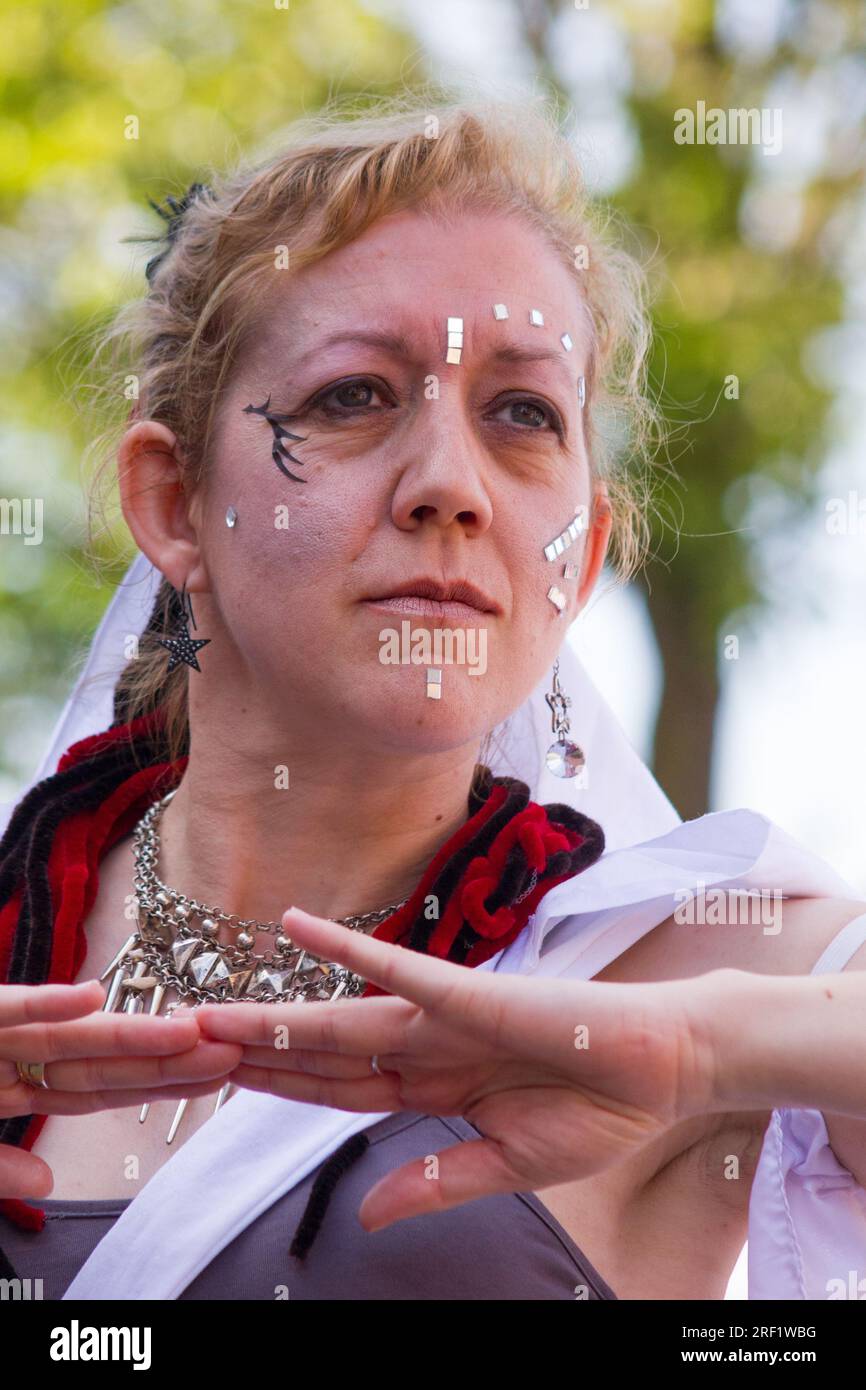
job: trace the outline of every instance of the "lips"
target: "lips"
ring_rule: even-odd
[[[362,601],[395,612],[412,613],[419,616],[442,616],[475,619],[480,615],[494,616],[502,613],[501,607],[488,595],[470,581],[463,579],[443,583],[430,577],[423,576],[383,588]]]

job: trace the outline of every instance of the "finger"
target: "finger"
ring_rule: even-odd
[[[79,984],[3,985],[0,989],[0,1028],[8,1028],[23,1024],[53,1022],[76,1018],[98,1009],[104,1000],[105,989],[96,979]]]
[[[290,1071],[339,1079],[364,1079],[374,1075],[370,1057],[345,1057],[338,1053],[307,1051],[297,1049],[283,1050],[266,1047],[246,1046],[243,1050],[239,1065],[268,1070]],[[381,1055],[379,1059],[382,1070],[386,1069]]]
[[[283,915],[282,924],[287,935],[315,955],[343,964],[363,978],[421,1006],[443,1012],[463,1012],[464,992],[472,979],[484,989],[487,982],[467,967],[440,960],[395,944],[380,941],[351,929],[310,915],[293,906]]]
[[[428,1157],[416,1160],[386,1175],[366,1195],[357,1214],[365,1230],[374,1231],[408,1217],[447,1210],[472,1200],[497,1193],[523,1190],[524,1184],[507,1163],[497,1141],[484,1138],[461,1143],[434,1156],[435,1163]]]
[[[154,1087],[84,1092],[56,1091],[30,1087],[22,1083],[20,1090],[11,1094],[7,1091],[0,1100],[0,1114],[6,1117],[33,1114],[85,1115],[106,1110],[121,1109],[165,1099],[177,1102],[184,1098],[194,1099],[199,1096],[218,1093],[229,1079],[227,1075],[209,1081]]]
[[[81,1019],[51,1023],[36,1022],[5,1029],[0,1034],[0,1058],[13,1061],[20,1059],[45,1062],[94,1057],[164,1055],[186,1051],[194,1045],[200,1034],[193,1014],[175,1018],[97,1011]]]
[[[44,1198],[53,1190],[54,1182],[53,1172],[47,1163],[38,1156],[11,1145],[0,1145],[0,1198],[24,1198],[31,1197]]]
[[[268,1092],[284,1098],[356,1112],[390,1112],[407,1108],[401,1101],[399,1076],[394,1073],[379,1076],[372,1073],[369,1079],[344,1080],[267,1068],[252,1067],[241,1064],[226,1078],[246,1089]]]
[[[574,1030],[577,1023],[594,1026],[596,1038],[621,1036],[624,1021],[653,987],[638,983],[619,984],[487,972],[433,958],[291,908],[282,916],[284,931],[311,953],[337,961],[401,997],[422,1007],[430,1016],[460,1030],[465,1035],[512,1052],[518,1043],[552,1064],[571,1068],[574,1061]],[[365,1007],[374,1000],[338,1001],[336,1008]],[[392,1041],[388,1050],[404,1050]],[[304,1046],[310,1046],[306,1033],[302,1033]]]
[[[71,1092],[114,1090],[180,1084],[211,1079],[229,1072],[239,1062],[242,1049],[237,1044],[199,1041],[195,1047],[179,1054],[169,1056],[117,1058],[96,1057],[73,1061],[57,1061],[47,1064],[44,1074],[49,1089]]]
[[[288,1049],[303,1048],[359,1056],[401,1051],[405,1041],[407,1024],[419,1013],[415,1006],[401,998],[344,999],[333,1003],[318,1000],[312,1005],[300,1001],[281,1005],[234,1004],[230,1006],[202,1005],[197,1012],[202,1033],[221,1040],[278,1047],[284,1042]]]

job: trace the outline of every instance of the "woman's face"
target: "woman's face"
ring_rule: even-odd
[[[204,593],[196,596],[197,627],[213,641],[201,656],[202,669],[238,682],[294,727],[318,724],[387,748],[423,753],[472,744],[517,708],[549,669],[570,623],[589,595],[604,557],[611,522],[604,506],[596,519],[577,380],[587,374],[589,327],[579,289],[541,235],[515,217],[480,213],[460,215],[449,226],[413,211],[384,218],[354,242],[297,273],[275,271],[264,319],[236,369],[220,406],[208,479],[197,519]],[[468,605],[393,594],[425,587],[415,581],[474,586]],[[545,558],[544,547],[565,531],[582,507],[590,525],[555,562]],[[460,362],[446,362],[449,317],[464,322]],[[441,698],[427,695],[430,666],[441,670]],[[567,597],[562,615],[546,595],[553,585]],[[229,505],[238,513],[234,528],[224,522]],[[563,577],[567,562],[580,566],[576,577]],[[532,309],[541,310],[543,327],[529,321]],[[506,304],[508,318],[493,315],[497,304]]]

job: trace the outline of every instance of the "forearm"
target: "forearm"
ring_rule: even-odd
[[[771,976],[724,968],[694,980],[677,982],[681,987],[694,989],[689,1004],[697,1045],[708,1059],[712,1071],[707,1112],[787,1107],[810,1108],[866,1119],[866,971],[810,976]]]

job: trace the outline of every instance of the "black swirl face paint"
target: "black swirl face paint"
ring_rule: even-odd
[[[263,405],[257,407],[251,404],[244,408],[244,413],[258,414],[264,417],[271,426],[274,437],[272,456],[274,463],[287,477],[295,481],[305,482],[309,479],[302,478],[291,472],[282,460],[287,459],[299,466],[304,466],[304,461],[298,460],[284,444],[282,440],[302,441],[308,437],[291,433],[282,426],[293,417],[287,415],[270,412],[270,393]]]

